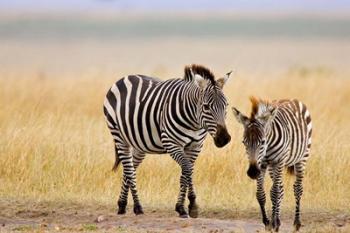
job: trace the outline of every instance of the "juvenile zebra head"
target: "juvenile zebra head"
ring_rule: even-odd
[[[199,123],[201,127],[206,129],[213,138],[214,142],[217,147],[222,147],[229,143],[232,137],[228,133],[225,121],[226,117],[226,111],[228,103],[226,98],[223,92],[223,88],[228,79],[231,72],[227,73],[224,77],[217,80],[215,80],[214,75],[210,71],[210,70],[202,66],[197,65],[193,65],[185,68],[185,78],[193,80],[191,81],[200,89],[198,106],[197,107],[197,114]]]
[[[266,101],[259,100],[254,97],[251,97],[250,100],[252,104],[252,110],[250,118],[244,115],[234,107],[232,109],[235,116],[238,122],[242,124],[244,128],[243,143],[245,146],[249,161],[249,168],[247,174],[250,178],[255,179],[260,175],[260,169],[266,169],[267,164],[264,159],[268,143],[267,140],[267,132],[271,125],[271,123],[277,112],[277,109]]]

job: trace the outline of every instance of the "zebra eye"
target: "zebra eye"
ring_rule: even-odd
[[[205,104],[207,103],[203,104],[203,108],[206,110],[207,110],[211,109],[209,108],[209,104]]]

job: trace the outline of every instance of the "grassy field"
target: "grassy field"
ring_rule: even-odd
[[[63,77],[58,81],[34,73],[20,79],[0,79],[0,155],[0,196],[2,201],[33,202],[75,203],[79,204],[94,203],[98,205],[115,207],[121,184],[121,168],[116,174],[111,172],[114,156],[112,141],[106,126],[102,112],[102,103],[106,91],[115,80],[110,77],[99,77],[94,74],[82,74],[81,78]],[[299,68],[290,70],[279,78],[253,77],[237,75],[225,88],[231,106],[235,106],[248,114],[250,106],[248,96],[252,94],[265,98],[298,98],[308,106],[314,123],[313,145],[304,183],[305,191],[302,202],[303,212],[318,213],[349,214],[350,204],[350,174],[347,170],[350,166],[349,122],[350,80],[347,75],[322,69]],[[222,149],[216,149],[210,137],[206,142],[203,150],[196,163],[194,180],[197,191],[199,205],[204,212],[217,211],[221,218],[233,216],[247,216],[250,212],[258,213],[258,206],[255,197],[255,183],[245,175],[248,164],[241,141],[242,137],[242,129],[229,111],[227,122],[232,138],[231,144]],[[176,201],[180,169],[168,155],[149,155],[139,169],[137,178],[140,197],[146,211],[153,209],[167,209],[171,212]],[[293,177],[285,176],[285,197],[282,211],[291,214],[294,208],[294,199],[292,189]],[[182,70],[174,71],[180,77]]]

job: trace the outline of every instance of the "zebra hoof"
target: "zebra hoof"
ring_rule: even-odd
[[[198,208],[197,204],[193,204],[192,206],[190,203],[189,208],[189,216],[192,218],[198,218]]]
[[[278,232],[279,230],[280,224],[280,220],[278,219],[276,219],[272,221],[272,228],[273,232]]]
[[[141,205],[135,205],[134,207],[134,211],[135,215],[139,215],[144,214],[143,210]]]
[[[126,214],[126,208],[124,207],[125,208],[121,208],[119,207],[117,214],[120,215]]]
[[[264,219],[265,231],[271,231],[272,229],[272,227],[269,220],[266,219],[265,221]]]
[[[126,202],[118,201],[118,210],[117,214],[120,215],[122,215],[126,213],[126,208],[127,204]]]
[[[299,222],[295,222],[294,225],[294,232],[298,232],[299,231],[301,227],[301,223]]]
[[[185,210],[184,206],[180,204],[176,204],[175,211],[179,213],[179,217],[182,218],[188,218],[188,215],[186,211]]]

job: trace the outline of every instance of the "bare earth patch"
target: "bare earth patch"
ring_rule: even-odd
[[[181,219],[177,217],[175,212],[171,210],[165,210],[145,209],[145,214],[140,216],[135,216],[130,207],[127,214],[122,216],[118,215],[109,207],[98,205],[91,205],[84,206],[77,204],[27,203],[21,203],[9,201],[0,201],[0,232],[20,231],[25,232],[78,232],[86,232],[90,231],[105,232],[211,232],[265,232],[264,228],[257,213],[245,213],[241,214],[227,213],[219,213],[215,211],[209,211],[201,213],[202,218],[194,219]],[[307,212],[303,216],[305,226],[302,232],[349,232],[350,218],[350,213],[316,213]],[[292,232],[292,213],[286,213],[283,218],[281,232]]]

